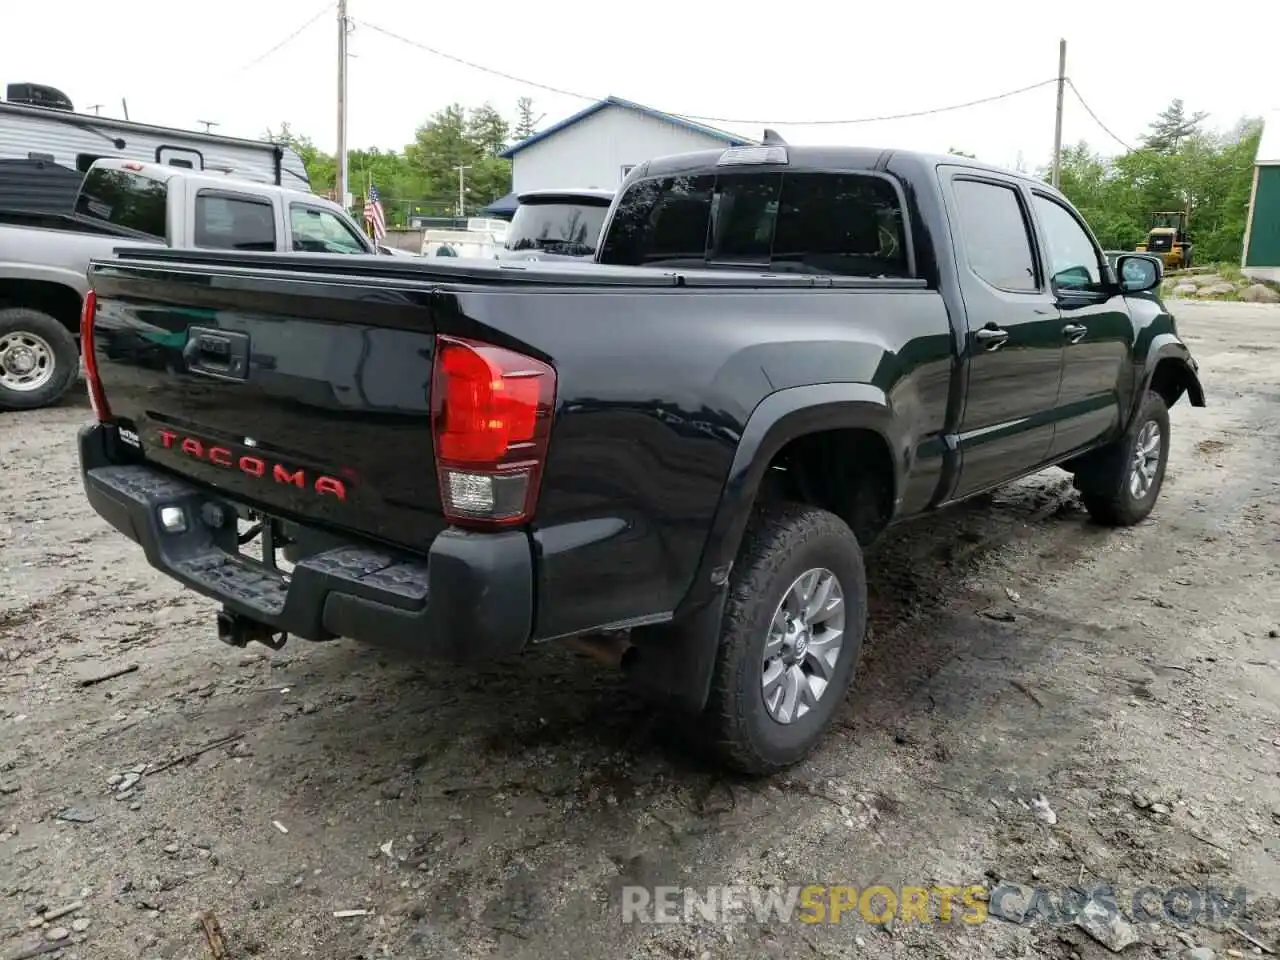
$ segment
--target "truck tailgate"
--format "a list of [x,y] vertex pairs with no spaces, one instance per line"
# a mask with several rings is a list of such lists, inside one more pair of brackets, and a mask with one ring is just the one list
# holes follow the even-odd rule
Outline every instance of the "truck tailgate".
[[212,486],[260,510],[317,521],[413,548],[425,549],[443,526],[430,420],[430,388],[435,345],[429,291],[311,274],[245,274],[233,268],[134,266],[97,266],[92,277],[98,300],[93,337],[98,370],[112,415],[128,442],[137,442],[145,459]]

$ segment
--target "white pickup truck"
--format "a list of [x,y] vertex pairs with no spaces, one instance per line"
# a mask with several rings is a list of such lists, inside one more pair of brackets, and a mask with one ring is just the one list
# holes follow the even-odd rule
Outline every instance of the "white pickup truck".
[[151,244],[206,249],[363,254],[394,253],[370,240],[340,206],[309,193],[160,165],[118,160],[99,160],[88,170],[72,212],[40,213],[0,210],[0,410],[33,409],[54,403],[75,384],[79,368],[79,319],[90,259],[110,256],[115,247]]

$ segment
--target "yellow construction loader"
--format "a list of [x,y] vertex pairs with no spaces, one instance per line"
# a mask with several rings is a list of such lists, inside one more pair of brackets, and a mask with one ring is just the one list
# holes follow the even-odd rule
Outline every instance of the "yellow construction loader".
[[1186,230],[1188,215],[1184,210],[1171,212],[1157,212],[1152,215],[1149,231],[1145,242],[1137,245],[1134,251],[1157,254],[1162,258],[1166,269],[1179,269],[1191,266],[1193,248],[1190,237]]

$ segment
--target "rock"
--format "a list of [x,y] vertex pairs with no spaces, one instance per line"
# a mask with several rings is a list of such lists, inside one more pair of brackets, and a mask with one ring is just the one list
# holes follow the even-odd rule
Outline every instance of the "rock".
[[309,715],[314,714],[319,711],[319,706],[313,702],[304,702],[301,711],[304,715]]
[[1198,286],[1209,286],[1224,283],[1225,279],[1220,275],[1211,273],[1187,278],[1184,282],[1192,283]]
[[1139,791],[1134,791],[1132,795],[1132,800],[1135,806],[1141,809],[1148,809],[1151,805],[1151,801],[1145,794]]
[[65,940],[70,936],[70,931],[64,927],[53,927],[46,930],[45,935],[46,940],[54,942]]
[[1075,924],[1100,943],[1113,952],[1118,953],[1139,941],[1139,937],[1130,923],[1117,912],[1106,908],[1094,900],[1090,900],[1079,913],[1075,920]]
[[1172,812],[1170,807],[1166,804],[1157,802],[1150,805],[1150,811],[1155,814],[1168,815]]
[[1215,960],[1216,954],[1213,949],[1206,947],[1195,947],[1184,950],[1179,956],[1179,960]]
[[1057,824],[1057,815],[1052,809],[1046,798],[1042,795],[1037,795],[1032,801],[1032,807],[1038,819],[1051,826]]
[[178,853],[180,848],[178,844],[167,844],[163,849],[165,853],[170,855]]
[[1257,303],[1280,303],[1280,293],[1270,287],[1260,283],[1255,283],[1240,291],[1240,297],[1242,301]]
[[1205,286],[1200,286],[1197,290],[1197,296],[1201,298],[1229,295],[1235,293],[1236,289],[1235,285],[1224,281]]
[[78,823],[92,823],[96,818],[96,814],[74,807],[67,807],[57,814],[56,819],[67,822]]
[[1195,296],[1197,292],[1197,288],[1195,284],[1189,282],[1183,281],[1178,283],[1172,288],[1172,296],[1182,296],[1184,297]]
[[71,927],[74,932],[81,933],[85,932],[89,927],[91,922],[89,918],[79,917],[72,921]]
[[993,893],[989,906],[989,914],[1012,923],[1021,924],[1034,895],[1032,888],[1018,884],[1001,884]]
[[4,782],[0,784],[0,794],[10,795],[15,794],[21,790],[21,785],[15,782]]

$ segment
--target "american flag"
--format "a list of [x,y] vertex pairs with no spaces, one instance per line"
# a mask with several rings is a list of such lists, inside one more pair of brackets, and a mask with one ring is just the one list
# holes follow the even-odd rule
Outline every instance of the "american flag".
[[386,234],[386,220],[376,187],[371,184],[364,209],[364,221],[371,226],[375,240],[382,240]]

